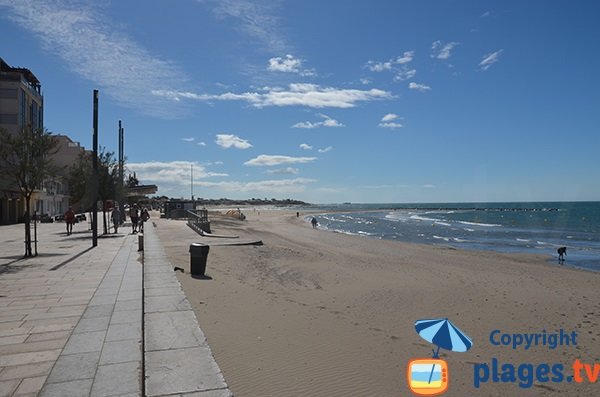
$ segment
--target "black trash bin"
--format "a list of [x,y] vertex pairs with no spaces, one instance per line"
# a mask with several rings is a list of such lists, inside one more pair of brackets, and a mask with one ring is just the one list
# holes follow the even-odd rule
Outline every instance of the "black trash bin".
[[193,275],[204,276],[205,274],[207,259],[210,247],[208,245],[197,243],[191,244],[189,249],[190,255],[190,273]]

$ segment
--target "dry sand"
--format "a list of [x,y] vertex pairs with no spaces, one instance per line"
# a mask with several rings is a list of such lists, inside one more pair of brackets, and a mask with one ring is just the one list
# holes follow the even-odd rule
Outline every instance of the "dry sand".
[[[293,213],[247,210],[247,221],[211,217],[213,232],[263,240],[264,246],[211,246],[206,274],[213,280],[200,280],[189,277],[189,243],[211,241],[196,234],[183,221],[156,219],[157,231],[173,265],[183,267],[187,272],[177,274],[231,390],[238,397],[287,396],[407,396],[406,367],[410,359],[431,357],[431,345],[415,333],[414,324],[417,319],[447,317],[473,339],[473,348],[466,353],[442,352],[449,366],[450,387],[447,396],[490,396],[541,395],[584,396],[598,395],[600,384],[558,383],[537,383],[531,388],[522,389],[515,383],[488,383],[474,389],[474,363],[489,363],[495,356],[500,363],[565,364],[565,375],[571,375],[570,364],[578,358],[587,363],[600,362],[600,323],[600,274],[561,267],[548,263],[548,257],[454,250],[442,247],[391,242],[316,230]],[[578,345],[551,349],[544,345],[527,350],[492,346],[489,341],[490,332],[496,328],[508,333],[555,332],[561,328],[568,332],[576,331]]]

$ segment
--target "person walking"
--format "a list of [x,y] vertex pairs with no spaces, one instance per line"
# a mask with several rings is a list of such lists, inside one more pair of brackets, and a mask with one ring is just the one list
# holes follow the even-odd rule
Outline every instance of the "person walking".
[[144,228],[144,224],[150,217],[149,213],[146,207],[141,210],[140,219],[140,232],[142,232],[143,234]]
[[316,218],[317,217],[313,217],[311,221],[311,222],[313,229],[316,229],[318,224],[318,222]]
[[138,228],[139,212],[137,204],[134,204],[130,209],[130,217],[132,225],[132,234],[134,234],[138,232]]
[[118,227],[120,226],[121,222],[121,213],[118,207],[117,207],[115,208],[114,208],[111,214],[111,219],[113,223],[115,231],[115,235],[118,231]]
[[75,214],[71,207],[69,207],[64,216],[65,222],[66,222],[66,226],[67,236],[72,234],[72,230],[74,222],[75,222]]

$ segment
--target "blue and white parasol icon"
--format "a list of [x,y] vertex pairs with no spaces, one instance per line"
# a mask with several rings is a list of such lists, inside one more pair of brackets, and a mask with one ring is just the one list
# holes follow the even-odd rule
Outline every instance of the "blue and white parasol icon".
[[[439,358],[439,353],[440,347],[455,352],[465,352],[471,348],[472,344],[472,340],[446,318],[442,319],[429,319],[417,320],[415,323],[415,328],[418,334],[424,339],[437,346],[437,351],[433,349],[433,359]],[[429,379],[430,384],[431,379],[435,366],[434,364]]]
[[472,344],[472,340],[446,318],[444,319],[431,319],[417,320],[415,323],[415,328],[417,332],[421,337],[429,342],[434,344],[438,347],[437,351],[434,351],[433,358],[439,358],[439,347],[456,352],[465,352],[471,348]]

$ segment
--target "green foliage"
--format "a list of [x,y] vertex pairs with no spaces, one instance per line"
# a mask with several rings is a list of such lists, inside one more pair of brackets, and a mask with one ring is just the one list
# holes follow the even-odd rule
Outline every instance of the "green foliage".
[[0,129],[0,174],[5,175],[14,182],[19,189],[23,197],[28,201],[35,190],[42,186],[44,180],[56,173],[56,169],[51,165],[50,155],[56,153],[58,142],[52,134],[46,130],[33,130],[30,128],[25,128],[16,134],[10,134],[4,129]]
[[41,187],[45,179],[55,174],[57,170],[51,164],[50,156],[57,151],[58,142],[48,130],[24,128],[15,134],[10,134],[4,129],[0,129],[0,175],[4,176],[17,186],[26,203],[25,222],[25,256],[32,256],[32,243],[30,227],[31,214],[29,212],[32,193]]
[[98,200],[104,201],[114,198],[118,182],[118,164],[113,152],[108,152],[101,146],[98,158],[98,172],[97,185],[94,181],[92,164],[93,156],[92,152],[85,152],[80,155],[76,163],[71,166],[68,178],[71,202],[78,203],[83,208],[88,209],[93,206],[93,194],[97,186]]

